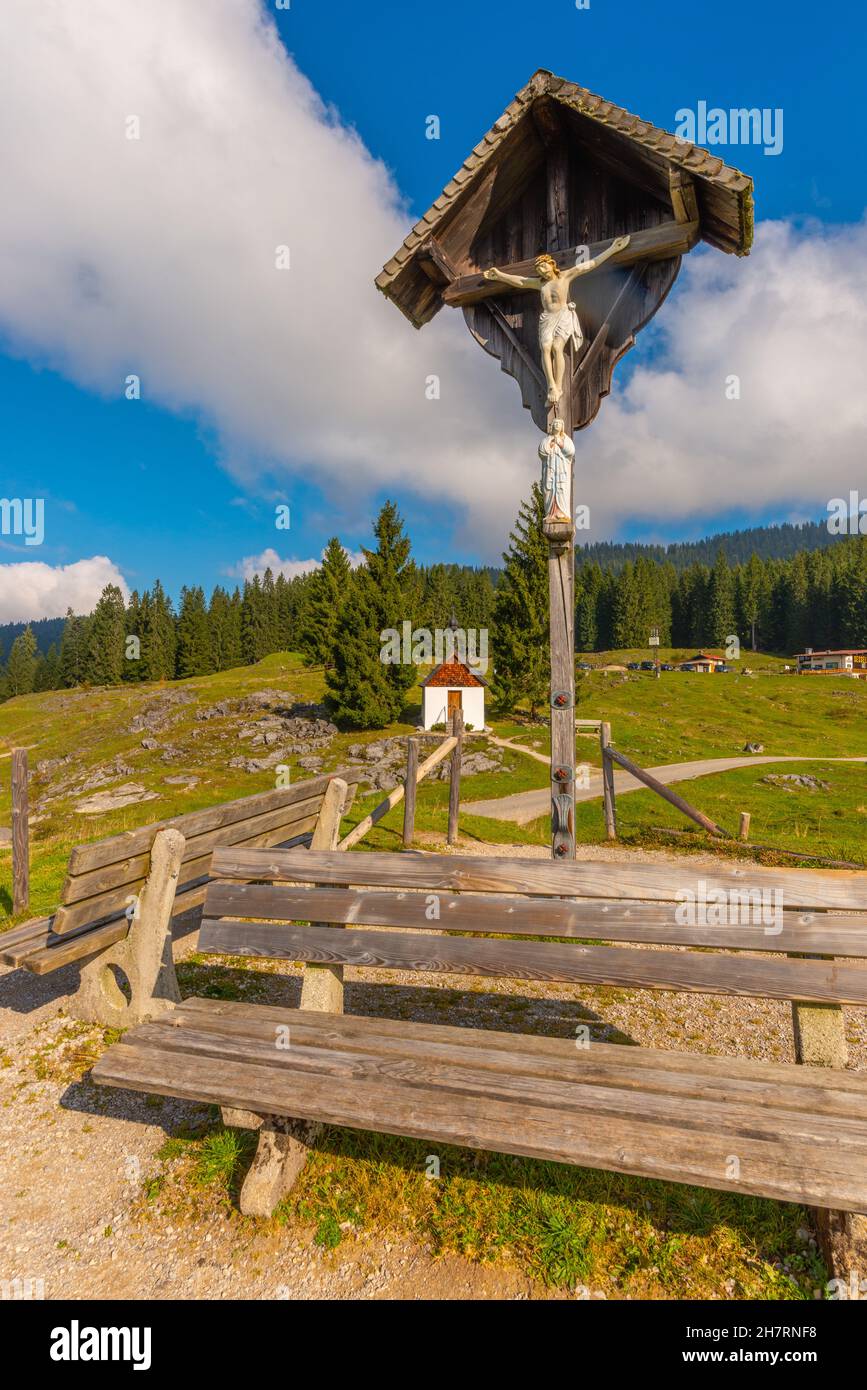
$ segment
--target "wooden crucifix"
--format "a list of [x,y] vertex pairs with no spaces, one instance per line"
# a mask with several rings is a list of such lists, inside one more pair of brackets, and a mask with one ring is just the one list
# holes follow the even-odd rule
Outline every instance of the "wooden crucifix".
[[543,527],[549,548],[552,855],[575,856],[574,477],[574,434],[594,420],[618,362],[670,292],[684,255],[701,239],[725,252],[746,255],[752,237],[752,181],[714,156],[543,70],[533,75],[377,277],[377,285],[419,329],[445,305],[461,309],[473,337],[519,384],[523,402],[543,436],[538,447],[545,503]]

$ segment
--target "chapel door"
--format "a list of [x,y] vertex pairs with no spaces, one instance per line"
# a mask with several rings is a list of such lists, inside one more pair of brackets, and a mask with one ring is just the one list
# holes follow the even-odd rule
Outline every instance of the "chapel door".
[[448,690],[448,702],[447,709],[449,721],[453,714],[456,710],[462,711],[462,694],[460,690]]

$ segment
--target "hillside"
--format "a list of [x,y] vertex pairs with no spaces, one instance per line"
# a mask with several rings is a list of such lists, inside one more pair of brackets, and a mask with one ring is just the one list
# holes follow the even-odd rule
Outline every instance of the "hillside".
[[[293,781],[353,763],[370,769],[370,787],[359,798],[350,820],[360,818],[401,775],[403,746],[387,742],[413,732],[421,701],[418,687],[411,691],[404,721],[377,733],[337,732],[318,703],[325,693],[322,670],[304,668],[297,655],[283,653],[252,666],[180,682],[50,692],[19,697],[0,706],[0,770],[4,748],[27,746],[32,770],[33,910],[48,911],[55,905],[70,845],[274,786],[276,764],[289,765]],[[763,743],[765,752],[823,759],[867,755],[867,684],[834,678],[809,682],[790,675],[705,676],[664,673],[659,681],[643,671],[622,674],[593,671],[579,679],[576,714],[611,721],[615,744],[645,766],[742,753],[746,742]],[[864,769],[837,763],[826,794],[794,796],[761,781],[762,769],[703,778],[680,789],[725,823],[737,820],[737,808],[753,810],[753,838],[786,847],[846,856],[865,841]],[[461,792],[465,801],[503,796],[549,784],[545,764],[474,736]],[[683,827],[683,820],[650,793],[622,798],[624,835],[640,835],[647,824]],[[520,843],[547,843],[547,821],[524,827],[463,815],[461,832],[482,840]],[[448,787],[444,780],[423,784],[416,819],[421,833],[440,837],[445,827]],[[497,735],[547,752],[547,727],[519,718],[492,722]],[[579,807],[579,838],[601,839],[599,803]],[[399,807],[374,832],[369,844],[396,847],[401,823]],[[0,825],[10,823],[8,772],[0,775]],[[80,812],[104,794],[128,803],[93,815]],[[599,766],[598,744],[593,737],[578,741],[586,762]],[[772,658],[751,659],[755,670],[779,668]],[[0,909],[8,912],[8,889],[3,887]],[[632,653],[605,653],[623,664]]]

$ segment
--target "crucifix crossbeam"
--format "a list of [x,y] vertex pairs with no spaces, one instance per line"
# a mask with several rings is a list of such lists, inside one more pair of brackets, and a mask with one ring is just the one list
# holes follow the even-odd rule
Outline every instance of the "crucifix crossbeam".
[[[687,253],[699,239],[699,222],[667,221],[655,227],[631,233],[626,247],[612,255],[608,263],[610,268],[632,266],[639,262],[670,258]],[[530,287],[509,285],[486,279],[483,272],[456,277],[442,291],[443,303],[453,307],[461,307],[506,294],[526,292]],[[552,255],[560,271],[580,264],[579,254],[586,260],[596,260],[612,247],[615,237],[584,247],[575,247]],[[503,273],[524,279],[534,275],[534,259],[528,259],[503,267]]]

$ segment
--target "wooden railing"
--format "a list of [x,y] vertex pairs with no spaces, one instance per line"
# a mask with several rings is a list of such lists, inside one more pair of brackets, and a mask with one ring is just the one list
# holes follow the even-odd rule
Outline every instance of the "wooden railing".
[[463,743],[463,719],[461,711],[455,711],[451,720],[452,731],[424,761],[419,765],[419,736],[407,737],[407,760],[405,780],[395,788],[339,842],[337,849],[348,850],[354,846],[397,805],[404,801],[403,843],[405,848],[411,847],[413,841],[417,787],[447,756],[451,756],[448,831],[448,843],[453,845],[457,841],[461,762]]

